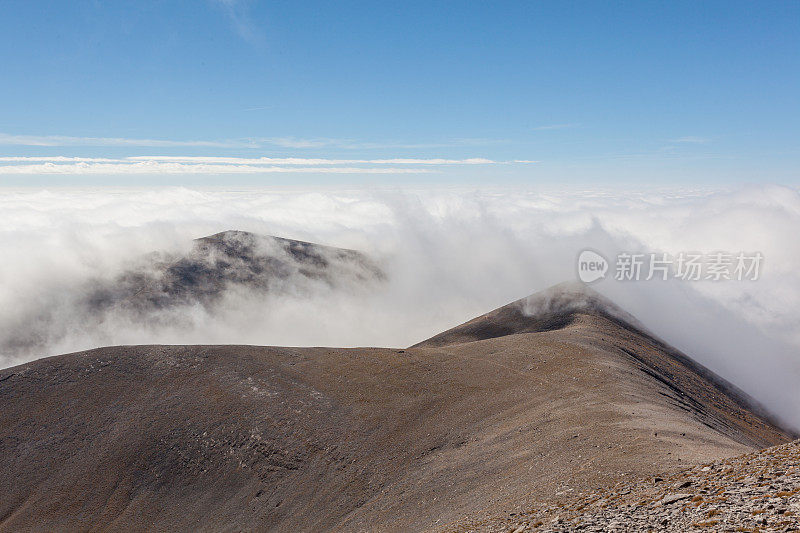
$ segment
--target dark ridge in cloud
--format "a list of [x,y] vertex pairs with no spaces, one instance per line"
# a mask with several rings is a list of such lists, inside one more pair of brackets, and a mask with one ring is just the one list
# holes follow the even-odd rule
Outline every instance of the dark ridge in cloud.
[[91,330],[112,318],[148,328],[163,327],[165,322],[191,328],[191,308],[199,308],[211,315],[222,313],[225,297],[236,292],[247,292],[250,296],[301,293],[311,297],[321,286],[329,291],[348,285],[367,285],[385,280],[385,274],[375,262],[361,252],[278,237],[257,235],[242,231],[227,231],[197,239],[188,254],[181,255],[156,251],[138,260],[137,264],[108,280],[94,279],[56,298],[55,304],[41,307],[36,315],[21,317],[20,326],[12,329],[0,341],[0,353],[31,353],[59,340],[75,327]]

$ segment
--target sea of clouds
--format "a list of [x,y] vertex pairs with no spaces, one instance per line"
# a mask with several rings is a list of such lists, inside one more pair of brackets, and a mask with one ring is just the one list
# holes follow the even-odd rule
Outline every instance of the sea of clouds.
[[[764,259],[758,281],[617,281],[610,275],[592,286],[639,319],[650,330],[747,391],[794,426],[800,428],[800,244],[800,192],[783,186],[751,186],[733,189],[599,190],[430,188],[414,190],[302,190],[153,188],[149,189],[0,189],[0,346],[0,366],[6,367],[44,356],[106,345],[157,343],[223,343],[275,345],[408,346],[484,312],[560,282],[576,280],[576,256],[587,247],[612,260],[621,252],[762,252]],[[189,250],[192,239],[230,229],[274,235],[364,251],[378,260],[388,275],[387,281],[370,288],[319,285],[312,291],[282,291],[268,295],[232,289],[218,307],[185,306],[165,319],[142,322],[120,312],[97,319],[75,314],[76,304],[93,282],[110,280],[152,251],[179,253]],[[10,349],[8,339],[36,335],[35,343]]]

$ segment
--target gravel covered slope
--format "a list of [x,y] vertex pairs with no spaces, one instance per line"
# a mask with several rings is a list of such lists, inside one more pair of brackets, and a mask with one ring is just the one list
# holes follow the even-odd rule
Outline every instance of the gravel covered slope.
[[535,532],[671,531],[675,532],[706,531],[754,532],[763,531],[800,531],[800,440],[756,452],[691,468],[670,475],[644,478],[584,494],[566,495],[559,501],[546,505],[534,505],[533,509],[483,523],[465,524],[465,529],[492,531]]

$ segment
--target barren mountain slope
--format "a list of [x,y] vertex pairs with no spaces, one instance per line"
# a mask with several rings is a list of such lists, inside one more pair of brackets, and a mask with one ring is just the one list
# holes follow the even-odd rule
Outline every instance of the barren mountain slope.
[[[281,348],[242,346],[151,346],[113,347],[55,357],[0,371],[0,530],[38,529],[151,529],[398,530],[433,528],[470,516],[498,512],[535,498],[543,501],[628,478],[673,470],[787,441],[789,436],[753,410],[742,394],[646,333],[611,307],[586,305],[594,294],[560,288],[483,317],[486,329],[503,335],[457,335],[458,345],[439,341],[404,350],[381,349]],[[564,306],[543,305],[557,296]]]

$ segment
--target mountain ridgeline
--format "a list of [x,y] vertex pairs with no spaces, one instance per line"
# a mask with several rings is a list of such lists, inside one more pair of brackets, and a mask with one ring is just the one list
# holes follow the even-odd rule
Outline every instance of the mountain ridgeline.
[[[300,348],[244,346],[116,346],[51,357],[0,371],[0,530],[271,530],[408,531],[456,527],[467,516],[478,519],[565,494],[584,492],[629,479],[660,474],[790,441],[794,435],[774,422],[743,392],[646,331],[635,319],[598,294],[582,286],[566,285],[515,302],[405,349],[373,348]],[[224,266],[215,259],[171,264],[180,290],[158,289],[156,301],[174,292],[177,298],[213,298],[216,277],[205,270],[210,263],[229,280],[280,274],[282,266],[269,260],[252,267],[247,247],[215,235],[198,243],[206,258],[219,253],[223,263],[251,265],[243,269]],[[348,265],[354,276],[380,277],[379,270],[349,252],[318,253],[302,243],[274,241],[313,276],[328,276],[332,259]]]

